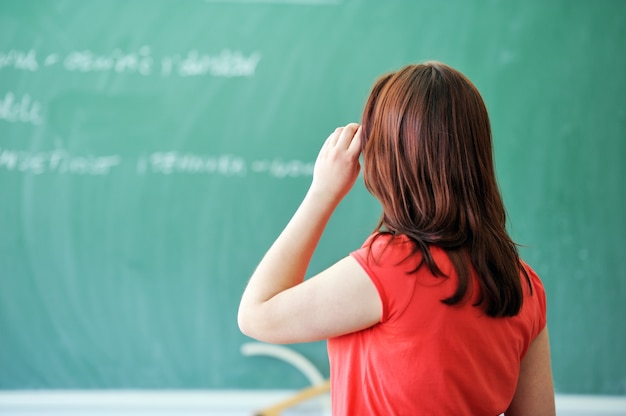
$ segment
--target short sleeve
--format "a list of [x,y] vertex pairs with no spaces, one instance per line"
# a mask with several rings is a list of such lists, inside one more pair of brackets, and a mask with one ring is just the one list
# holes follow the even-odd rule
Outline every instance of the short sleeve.
[[523,262],[523,266],[527,273],[531,283],[532,289],[532,295],[526,298],[534,306],[534,321],[532,339],[534,339],[545,327],[547,323],[547,302],[545,289],[541,280],[535,271],[527,264]]
[[360,265],[370,278],[377,289],[382,305],[382,313],[381,322],[387,321],[402,313],[411,299],[415,286],[415,279],[410,272],[415,269],[416,262],[407,260],[411,254],[411,245],[405,240],[397,241],[386,235],[375,235],[367,239],[362,247],[350,254]]

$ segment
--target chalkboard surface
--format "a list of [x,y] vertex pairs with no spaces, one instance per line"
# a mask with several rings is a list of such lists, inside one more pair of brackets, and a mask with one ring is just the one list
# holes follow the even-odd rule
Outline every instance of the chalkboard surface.
[[[226,389],[299,388],[308,385],[304,376],[288,364],[269,358],[243,356],[240,345],[250,341],[238,332],[235,318],[239,297],[253,268],[285,224],[306,190],[319,145],[336,126],[357,120],[375,77],[409,63],[437,59],[456,67],[472,79],[484,95],[492,120],[499,180],[509,214],[510,232],[523,247],[522,256],[541,274],[547,288],[556,390],[561,393],[626,394],[626,305],[625,238],[626,178],[626,1],[402,1],[346,0],[44,1],[23,0],[0,2],[0,389]],[[359,246],[378,221],[379,207],[360,182],[335,214],[309,269],[313,274]],[[328,375],[324,342],[292,346]]]

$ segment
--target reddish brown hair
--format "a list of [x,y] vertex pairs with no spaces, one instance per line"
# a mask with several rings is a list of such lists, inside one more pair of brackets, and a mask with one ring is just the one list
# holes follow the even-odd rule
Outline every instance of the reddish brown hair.
[[461,73],[439,62],[429,62],[421,65],[409,65],[398,71],[381,77],[374,86],[364,109],[362,124],[364,177],[366,187],[382,203],[383,213],[376,231],[380,233],[405,234],[415,243],[414,253],[421,252],[422,260],[419,267],[426,264],[435,276],[444,276],[431,257],[428,246],[437,245],[446,250],[457,271],[459,281],[455,294],[441,301],[450,305],[458,303],[466,297],[474,268],[481,290],[475,306],[482,306],[489,316],[514,316],[519,312],[523,299],[519,270],[529,279],[521,265],[516,246],[505,231],[506,214],[495,177],[490,123],[485,105],[475,86]]

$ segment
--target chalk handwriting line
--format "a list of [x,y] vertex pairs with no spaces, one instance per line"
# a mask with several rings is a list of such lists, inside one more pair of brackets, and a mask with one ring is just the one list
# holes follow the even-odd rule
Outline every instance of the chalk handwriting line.
[[[279,158],[247,161],[244,157],[230,154],[212,155],[202,155],[172,151],[141,154],[135,160],[135,170],[138,175],[157,174],[167,175],[178,174],[201,174],[231,177],[242,177],[261,174],[280,179],[287,178],[309,177],[313,175],[314,163],[298,160],[283,160]],[[121,166],[133,161],[133,157],[126,158],[118,154],[99,155],[89,154],[76,154],[64,149],[62,145],[56,145],[54,149],[35,152],[8,149],[0,146],[0,171],[14,171],[19,173],[46,174],[108,175]]]

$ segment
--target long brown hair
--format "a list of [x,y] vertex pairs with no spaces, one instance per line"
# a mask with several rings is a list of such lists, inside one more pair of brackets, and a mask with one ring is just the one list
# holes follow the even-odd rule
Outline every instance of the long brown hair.
[[418,268],[425,264],[435,276],[444,276],[433,260],[429,250],[430,245],[442,247],[448,254],[458,274],[458,285],[454,294],[441,301],[450,305],[461,302],[466,296],[472,277],[472,266],[479,281],[480,295],[474,306],[481,306],[489,316],[515,316],[519,311],[524,300],[519,271],[524,273],[529,286],[531,282],[521,264],[515,244],[506,232],[506,214],[495,177],[490,123],[485,105],[477,89],[463,74],[440,62],[429,62],[419,65],[409,65],[396,72],[381,77],[375,84],[364,109],[362,123],[364,178],[366,187],[382,204],[383,214],[375,231],[395,235],[404,234],[414,242],[414,253],[421,252],[422,258]]

